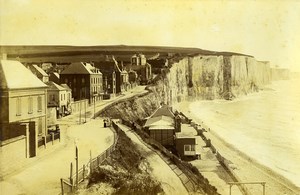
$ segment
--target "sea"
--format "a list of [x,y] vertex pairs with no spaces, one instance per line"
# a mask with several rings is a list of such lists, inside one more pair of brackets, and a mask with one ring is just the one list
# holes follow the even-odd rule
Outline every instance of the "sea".
[[200,119],[223,139],[261,164],[266,166],[289,180],[300,188],[300,79],[290,79],[292,80],[274,81],[269,85],[264,87],[261,91],[244,96],[231,101],[222,100],[204,101],[198,101],[190,104],[190,111]]

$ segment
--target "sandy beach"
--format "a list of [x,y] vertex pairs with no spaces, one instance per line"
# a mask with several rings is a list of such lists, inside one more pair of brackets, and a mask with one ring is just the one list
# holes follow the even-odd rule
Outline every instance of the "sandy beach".
[[[205,133],[206,137],[211,139],[213,144],[224,157],[231,162],[231,166],[233,171],[239,178],[242,182],[261,181],[267,182],[266,187],[266,194],[300,194],[300,172],[300,147],[299,142],[300,138],[297,132],[299,128],[300,92],[296,87],[292,87],[297,81],[290,80],[288,81],[278,81],[267,87],[262,91],[230,101],[219,100],[209,101],[183,102],[173,107],[183,112],[195,122],[204,126],[209,131]],[[252,194],[262,194],[262,186],[258,185],[247,185],[247,187]]]

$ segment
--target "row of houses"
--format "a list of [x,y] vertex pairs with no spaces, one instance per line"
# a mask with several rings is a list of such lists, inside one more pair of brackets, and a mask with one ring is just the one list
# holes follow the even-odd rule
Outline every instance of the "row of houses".
[[[39,65],[30,65],[26,67],[18,61],[6,60],[1,60],[0,69],[0,145],[1,152],[0,155],[4,154],[10,157],[5,159],[13,159],[17,161],[22,158],[36,156],[39,148],[48,135],[48,129],[50,124],[55,124],[56,117],[71,113],[76,107],[76,103],[86,99],[90,105],[105,98],[117,95],[140,83],[138,78],[142,76],[142,72],[148,72],[146,79],[150,80],[152,76],[148,71],[152,71],[145,64],[143,59],[143,65],[138,64],[140,71],[139,73],[128,67],[124,66],[122,62],[119,63],[112,57],[104,62],[95,62],[93,63],[79,62],[72,63],[59,73],[54,72],[47,74]],[[139,58],[136,54],[133,58]]]

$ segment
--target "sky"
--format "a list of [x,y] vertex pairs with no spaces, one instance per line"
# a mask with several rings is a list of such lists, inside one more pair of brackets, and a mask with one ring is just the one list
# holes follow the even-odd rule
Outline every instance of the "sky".
[[170,46],[187,47],[195,47],[203,49],[218,51],[232,51],[252,55],[259,60],[270,61],[272,65],[289,68],[294,71],[300,71],[300,25],[300,1],[294,0],[261,0],[257,1],[251,0],[236,1],[230,0],[175,0],[171,1],[151,0],[146,1],[142,0],[47,0],[0,0],[0,45],[117,45],[121,44],[130,45]]

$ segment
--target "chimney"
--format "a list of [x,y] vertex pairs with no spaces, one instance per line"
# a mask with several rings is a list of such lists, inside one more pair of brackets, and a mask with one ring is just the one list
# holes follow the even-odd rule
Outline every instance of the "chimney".
[[175,132],[181,132],[181,119],[179,115],[176,115],[175,118]]
[[123,61],[121,61],[121,70],[123,71],[124,70]]

